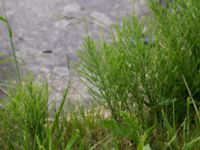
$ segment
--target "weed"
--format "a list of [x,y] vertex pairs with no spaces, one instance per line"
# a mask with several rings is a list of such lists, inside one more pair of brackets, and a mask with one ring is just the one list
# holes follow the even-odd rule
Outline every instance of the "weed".
[[[136,118],[137,122],[132,122],[135,126],[139,125],[144,133],[155,123],[156,130],[150,130],[152,134],[149,133],[142,136],[140,142],[135,137],[134,142],[138,144],[139,149],[144,146],[146,140],[148,141],[147,135],[152,135],[151,139],[155,141],[151,141],[153,145],[159,141],[168,144],[164,149],[199,148],[199,145],[194,145],[190,143],[198,141],[199,134],[195,135],[191,134],[189,135],[185,132],[200,133],[198,128],[200,121],[199,119],[200,79],[199,65],[200,61],[199,48],[200,38],[199,34],[200,24],[199,12],[200,4],[197,0],[175,0],[168,3],[168,7],[164,8],[155,0],[151,0],[149,3],[153,16],[150,17],[148,24],[147,30],[145,33],[142,25],[134,16],[125,18],[121,26],[116,26],[114,31],[111,35],[112,42],[108,42],[104,39],[96,40],[89,36],[86,37],[82,46],[78,53],[81,60],[80,72],[87,81],[86,84],[89,88],[93,97],[106,107],[111,113],[115,121],[108,124],[110,129],[120,132],[126,133],[127,125],[120,129],[121,123],[126,124],[121,112],[125,112]],[[144,37],[148,35],[148,43]],[[180,131],[184,128],[187,128],[187,131]],[[189,142],[191,147],[187,147]],[[131,135],[137,135],[135,132]],[[152,136],[156,133],[156,137]],[[186,100],[189,99],[190,103]],[[160,147],[160,145],[155,146]]]

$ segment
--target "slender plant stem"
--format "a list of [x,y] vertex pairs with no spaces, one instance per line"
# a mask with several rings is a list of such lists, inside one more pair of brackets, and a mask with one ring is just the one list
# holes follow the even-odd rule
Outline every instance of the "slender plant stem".
[[13,41],[13,37],[12,30],[10,26],[6,12],[5,4],[4,0],[2,0],[2,4],[5,17],[6,21],[6,25],[9,31],[9,39],[13,55],[16,69],[16,73],[18,82],[21,87],[22,84],[21,75],[20,74],[19,67],[18,63],[15,49]]
[[195,103],[195,100],[194,100],[191,92],[188,85],[186,80],[184,76],[182,75],[183,80],[188,91],[190,98],[192,101],[192,103],[196,112],[198,120],[200,121],[200,115],[197,107]]

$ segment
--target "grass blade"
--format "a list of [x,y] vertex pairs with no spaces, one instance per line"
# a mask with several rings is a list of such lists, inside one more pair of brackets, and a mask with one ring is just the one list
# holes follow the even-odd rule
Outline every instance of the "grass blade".
[[68,142],[66,147],[65,150],[71,150],[73,146],[76,142],[78,139],[80,135],[80,131],[78,129],[74,131],[71,137]]

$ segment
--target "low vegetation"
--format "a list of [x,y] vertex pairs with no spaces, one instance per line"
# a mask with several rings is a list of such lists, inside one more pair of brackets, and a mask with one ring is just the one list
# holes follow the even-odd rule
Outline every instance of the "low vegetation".
[[[91,36],[87,35],[80,50],[78,52],[81,62],[79,72],[84,78],[94,102],[86,108],[81,105],[73,104],[69,105],[70,100],[67,97],[68,90],[71,86],[67,86],[59,107],[55,110],[49,103],[49,92],[47,83],[37,83],[31,78],[27,80],[21,80],[20,74],[18,74],[19,82],[7,89],[8,93],[0,111],[1,120],[0,125],[0,149],[49,149],[47,150],[62,149],[66,150],[75,149],[114,149],[118,150],[125,149],[149,150],[153,149],[190,150],[196,150],[200,149],[200,2],[197,0],[176,0],[168,2],[168,6],[164,8],[155,0],[151,0],[149,3],[152,15],[145,18],[145,27],[134,15],[124,18],[121,25],[116,25],[113,32],[109,33],[112,40],[108,42],[104,39],[94,40]],[[7,22],[2,16],[1,21]]]

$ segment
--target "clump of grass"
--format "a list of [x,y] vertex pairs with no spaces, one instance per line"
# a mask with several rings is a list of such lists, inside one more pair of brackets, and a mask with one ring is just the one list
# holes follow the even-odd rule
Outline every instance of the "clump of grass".
[[[81,107],[73,106],[65,108],[66,99],[68,91],[68,87],[63,95],[63,98],[57,110],[53,112],[53,116],[50,117],[49,112],[52,111],[48,103],[49,95],[48,88],[47,84],[37,83],[30,79],[23,83],[22,86],[17,85],[13,88],[8,91],[7,103],[4,103],[3,107],[0,111],[1,120],[0,125],[0,149],[47,149],[51,150],[58,149],[63,149],[67,150],[76,149],[96,149],[102,148],[123,147],[122,145],[127,143],[119,138],[113,137],[110,131],[102,126],[101,123],[105,118],[100,107],[96,107],[87,109]],[[116,147],[114,143],[119,143]]]
[[[149,33],[143,33],[143,26],[137,21],[135,17],[123,19],[122,27],[116,26],[115,32],[112,36],[112,41],[111,43],[101,40],[97,42],[90,37],[86,37],[81,51],[79,51],[79,55],[82,61],[80,72],[88,81],[93,86],[98,89],[91,87],[91,92],[96,96],[105,101],[113,116],[117,119],[118,112],[125,110],[131,111],[131,106],[134,105],[134,109],[141,109],[137,112],[142,112],[145,107],[156,111],[164,108],[169,109],[175,101],[175,107],[182,109],[182,105],[186,109],[186,99],[190,96],[185,83],[187,83],[192,95],[190,95],[196,99],[196,104],[199,105],[199,87],[200,83],[199,76],[199,61],[200,59],[198,54],[199,44],[199,35],[196,33],[199,28],[199,20],[198,16],[199,10],[199,3],[192,0],[188,2],[184,1],[177,1],[170,3],[169,8],[165,10],[154,1],[151,2],[150,5],[154,14],[153,21],[151,22],[153,27],[148,32],[153,32],[153,36],[149,36],[149,44],[145,43],[144,35]],[[187,21],[192,18],[196,21]],[[176,117],[181,117],[183,113]],[[181,113],[181,109],[177,113]],[[154,46],[151,45],[153,41]]]
[[25,85],[23,86],[16,86],[13,92],[9,92],[8,101],[7,99],[7,104],[5,104],[5,109],[3,112],[4,115],[2,123],[4,123],[5,131],[7,133],[4,138],[7,140],[3,141],[11,148],[17,148],[18,145],[19,147],[23,145],[27,148],[35,148],[36,146],[36,137],[40,139],[44,138],[46,135],[45,130],[45,126],[46,120],[48,117],[48,111],[47,113],[48,105],[48,98],[47,87],[46,87],[42,85],[37,85],[33,82],[29,82],[31,83],[25,83]]
[[[145,32],[142,24],[137,21],[136,17],[128,17],[123,20],[122,26],[116,26],[114,31],[111,35],[112,41],[108,43],[105,39],[95,40],[89,36],[86,37],[81,49],[78,54],[82,62],[80,68],[80,72],[87,81],[86,84],[89,88],[93,96],[111,112],[112,116],[117,124],[126,124],[123,129],[127,127],[125,119],[122,115],[124,111],[129,114],[129,118],[136,118],[135,126],[139,125],[141,129],[138,139],[142,140],[129,140],[141,147],[150,139],[151,145],[155,146],[154,144],[160,142],[161,144],[168,143],[166,149],[199,148],[199,145],[193,144],[199,141],[199,123],[200,125],[199,114],[200,72],[199,68],[200,58],[198,53],[200,49],[199,44],[200,43],[199,26],[200,19],[199,15],[200,11],[200,3],[195,0],[190,0],[184,1],[176,0],[168,3],[168,7],[164,8],[155,0],[151,0],[149,4],[153,15]],[[111,128],[115,129],[113,122]],[[145,36],[148,35],[148,43]],[[189,142],[191,147],[187,147]],[[192,132],[187,135],[186,132]],[[159,147],[162,145],[156,145]],[[132,134],[137,135],[137,133]]]
[[[160,99],[159,96],[164,99],[172,102],[174,100],[176,109],[177,119],[183,120],[185,116],[186,112],[186,101],[188,97],[192,96],[199,108],[200,91],[199,87],[200,83],[199,76],[200,75],[199,68],[200,59],[199,54],[200,44],[200,29],[199,31],[200,25],[199,10],[200,4],[198,1],[192,0],[187,1],[183,0],[184,1],[175,0],[177,1],[170,2],[168,8],[164,9],[155,2],[157,1],[152,1],[150,4],[151,9],[154,16],[150,22],[154,27],[150,29],[153,30],[155,43],[156,55],[155,60],[156,62],[154,66],[157,68],[154,72],[154,80],[156,81],[154,85],[158,92],[154,93],[157,94],[156,99]],[[172,107],[172,103],[167,108],[171,112],[170,107]],[[191,95],[189,95],[188,87],[191,93]],[[186,83],[188,85],[187,89]]]

